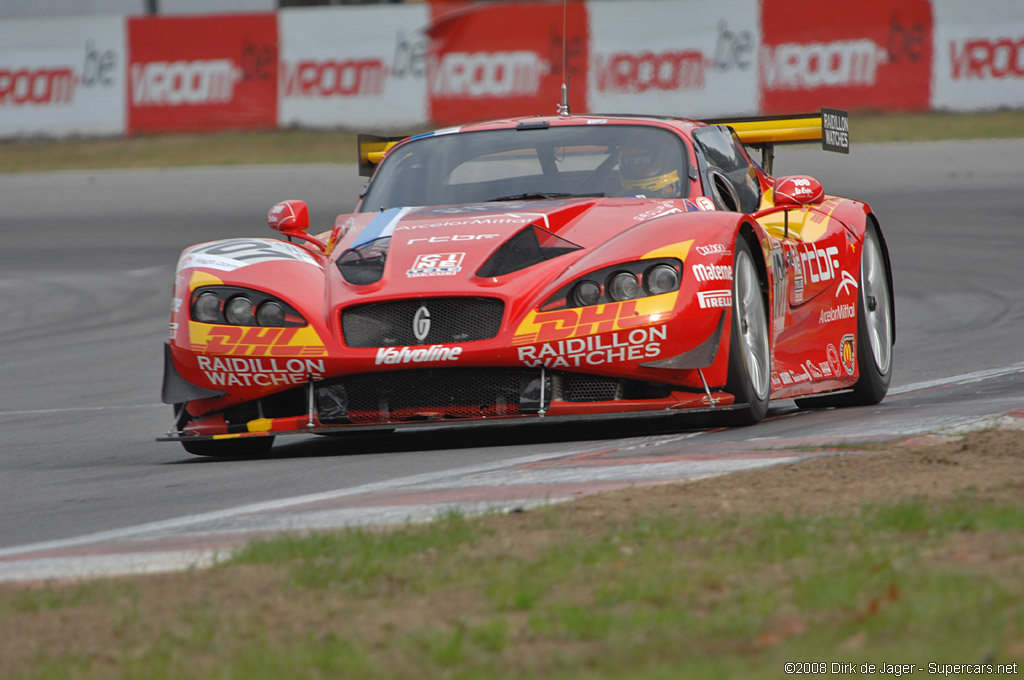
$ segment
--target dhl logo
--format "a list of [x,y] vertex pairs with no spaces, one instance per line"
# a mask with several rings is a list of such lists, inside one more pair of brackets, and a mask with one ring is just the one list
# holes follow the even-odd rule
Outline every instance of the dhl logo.
[[226,326],[202,324],[189,321],[189,327],[191,348],[193,352],[208,354],[239,356],[298,357],[327,355],[327,351],[319,337],[312,327],[290,328],[277,328]]
[[574,309],[568,309],[545,312],[531,312],[518,328],[512,340],[513,345],[522,345],[560,340],[645,326],[663,322],[674,309],[678,291],[644,298]]

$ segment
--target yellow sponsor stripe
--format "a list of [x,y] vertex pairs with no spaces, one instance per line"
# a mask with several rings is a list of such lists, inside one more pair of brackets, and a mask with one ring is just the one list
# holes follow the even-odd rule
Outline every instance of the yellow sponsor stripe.
[[643,254],[642,259],[653,259],[669,257],[673,257],[685,261],[687,257],[694,240],[690,240],[668,245]]
[[267,418],[261,418],[248,421],[247,428],[249,432],[268,432],[271,430],[273,423],[273,419]]

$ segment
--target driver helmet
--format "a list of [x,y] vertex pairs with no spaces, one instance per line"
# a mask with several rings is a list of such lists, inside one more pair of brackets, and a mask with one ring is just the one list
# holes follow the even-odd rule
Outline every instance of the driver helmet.
[[653,198],[680,197],[682,185],[679,169],[672,159],[672,152],[668,144],[656,146],[623,146],[619,151],[619,163],[622,188],[630,195],[641,195]]

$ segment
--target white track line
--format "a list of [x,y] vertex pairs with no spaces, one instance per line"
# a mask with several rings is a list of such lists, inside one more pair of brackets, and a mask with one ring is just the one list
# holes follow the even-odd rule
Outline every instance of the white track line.
[[1024,372],[1024,362],[1009,366],[972,372],[949,377],[902,385],[889,390],[888,395],[895,395],[943,386],[964,384],[1021,372]]
[[[247,515],[277,511],[300,505],[383,491],[391,491],[405,487],[431,488],[441,484],[459,486],[454,478],[472,477],[538,462],[592,452],[591,447],[576,450],[562,451],[531,455],[492,463],[432,472],[342,489],[238,506],[221,510],[178,517],[165,520],[83,535],[76,537],[10,547],[0,549],[0,558],[35,552],[61,549],[93,543],[124,540],[145,536],[157,536],[177,533],[192,527],[231,520]],[[890,394],[899,394],[942,386],[974,382],[1024,371],[1024,362],[1007,367],[973,372],[942,379],[909,384],[890,390]],[[624,449],[640,448],[651,443],[651,437],[636,437],[633,444],[623,441]],[[110,409],[146,408],[153,405],[135,405],[131,406],[84,407],[91,410]],[[688,438],[700,433],[688,433],[683,435],[667,436],[667,440]],[[646,464],[645,469],[650,473],[655,469]],[[27,412],[0,412],[1,415]]]
[[157,535],[177,532],[190,526],[234,518],[243,515],[280,510],[298,505],[331,500],[368,493],[396,490],[403,487],[422,485],[448,478],[476,474],[590,452],[590,448],[577,450],[563,451],[538,454],[487,464],[483,464],[439,471],[330,491],[244,505],[222,510],[183,516],[165,520],[88,534],[76,537],[10,547],[0,549],[0,558],[26,553],[59,549],[97,542],[123,540],[145,535]]

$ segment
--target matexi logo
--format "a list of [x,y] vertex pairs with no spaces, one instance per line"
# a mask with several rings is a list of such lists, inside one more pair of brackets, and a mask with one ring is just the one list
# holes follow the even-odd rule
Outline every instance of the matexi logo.
[[769,88],[781,90],[798,90],[829,86],[874,86],[877,81],[878,68],[888,62],[888,51],[867,38],[829,43],[786,44],[762,47],[760,60],[763,84]]
[[542,79],[551,73],[550,63],[534,52],[525,50],[521,51],[481,52],[451,52],[440,55],[430,55],[427,64],[428,83],[432,95],[443,97],[487,97],[532,96],[538,94]]
[[178,106],[221,104],[233,101],[235,87],[243,78],[243,70],[231,60],[219,59],[184,61],[158,61],[131,64],[131,99],[134,106]]

